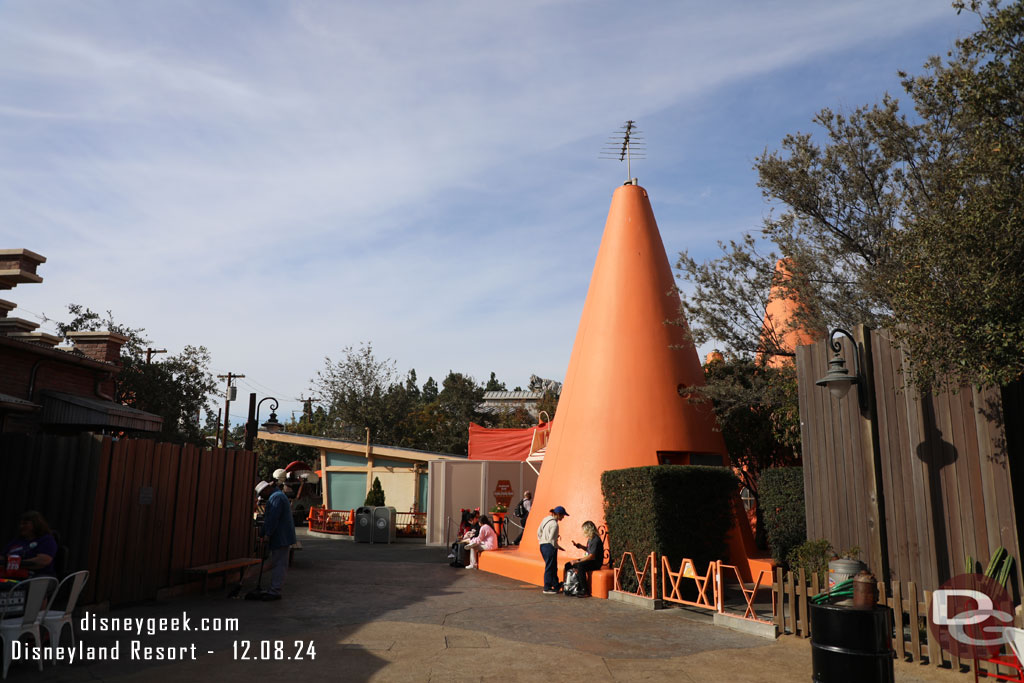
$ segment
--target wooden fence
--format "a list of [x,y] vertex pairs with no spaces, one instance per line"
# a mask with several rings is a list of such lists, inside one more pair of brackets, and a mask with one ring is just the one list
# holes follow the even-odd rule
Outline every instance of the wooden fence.
[[[893,609],[894,631],[892,645],[898,661],[920,664],[924,663],[951,669],[955,672],[972,669],[974,661],[962,659],[942,648],[938,640],[931,637],[927,622],[927,616],[931,609],[932,591],[921,589],[915,581],[908,582],[878,583],[879,602]],[[805,579],[804,571],[783,573],[778,567],[773,588],[776,608],[774,621],[779,633],[807,638],[812,636],[808,607],[810,598],[825,589],[814,575],[810,581]],[[1014,619],[1014,626],[1024,627],[1024,614],[1018,606]],[[979,667],[981,671],[994,672],[994,667],[981,661]]]
[[152,441],[85,435],[74,437],[0,434],[0,469],[18,485],[6,487],[9,492],[0,501],[0,521],[4,538],[13,537],[16,517],[27,508],[41,511],[69,549],[68,570],[90,569],[90,578],[82,598],[86,604],[106,601],[118,605],[155,598],[159,589],[185,583],[185,568],[253,554],[252,511],[256,466],[253,452],[183,446]]
[[[825,374],[830,353],[826,342],[798,348],[797,360],[808,539],[827,538],[837,550],[856,545],[878,578],[900,582],[916,581],[919,588],[934,590],[954,575],[978,569],[964,566],[967,554],[985,563],[998,547],[1005,547],[1016,563],[1010,587],[1018,599],[1024,590],[1019,569],[1021,555],[1015,497],[1022,496],[1013,480],[1011,464],[1024,458],[1019,433],[1024,417],[1019,388],[981,391],[963,386],[957,390],[923,394],[905,385],[902,374],[903,355],[886,331],[858,328],[854,333],[860,349],[864,381],[838,402],[814,382]],[[854,370],[852,345],[843,341],[848,369]],[[867,408],[858,407],[858,392],[866,392]]]

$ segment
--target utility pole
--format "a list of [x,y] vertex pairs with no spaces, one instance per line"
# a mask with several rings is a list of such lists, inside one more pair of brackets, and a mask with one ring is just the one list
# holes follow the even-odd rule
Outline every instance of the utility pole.
[[218,375],[217,379],[226,379],[226,391],[224,412],[223,435],[223,447],[226,448],[228,443],[229,421],[230,402],[232,399],[232,380],[246,377],[246,375],[236,374],[230,372],[226,375]]
[[150,364],[151,358],[153,355],[161,353],[167,353],[167,349],[160,349],[146,348],[146,365]]
[[[301,421],[311,424],[313,415],[312,406],[313,401],[320,401],[319,397],[302,398],[301,394],[298,400],[303,403],[303,408]],[[293,412],[293,419],[294,417],[294,411]]]

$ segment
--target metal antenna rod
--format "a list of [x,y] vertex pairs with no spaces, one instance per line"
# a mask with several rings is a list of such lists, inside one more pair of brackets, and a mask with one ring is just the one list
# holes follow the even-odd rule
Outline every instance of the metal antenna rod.
[[640,132],[634,120],[627,120],[618,134],[610,138],[601,154],[601,158],[625,161],[627,165],[627,182],[632,181],[631,162],[633,158],[641,159],[645,158],[646,147]]
[[627,166],[627,179],[632,178],[631,169],[630,144],[630,136],[634,126],[634,121],[630,120],[626,124],[626,130],[624,138],[623,146],[625,150]]

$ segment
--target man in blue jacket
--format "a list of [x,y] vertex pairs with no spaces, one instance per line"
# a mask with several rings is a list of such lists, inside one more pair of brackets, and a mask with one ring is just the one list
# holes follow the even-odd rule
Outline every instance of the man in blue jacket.
[[261,596],[263,600],[279,600],[287,568],[289,549],[296,541],[295,529],[289,501],[285,493],[278,488],[276,481],[271,481],[258,488],[258,494],[266,500],[263,530],[262,536],[267,540],[270,553],[269,566],[271,570],[270,588]]

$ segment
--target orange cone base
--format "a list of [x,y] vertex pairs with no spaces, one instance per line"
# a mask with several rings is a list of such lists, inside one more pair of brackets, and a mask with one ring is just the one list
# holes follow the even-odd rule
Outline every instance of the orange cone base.
[[769,584],[774,570],[774,562],[770,557],[766,557],[757,549],[744,507],[738,496],[733,498],[734,516],[734,523],[727,540],[729,558],[729,563],[734,564],[745,582],[756,582],[761,575],[762,570],[769,573],[763,577],[762,586],[766,580]]
[[[519,548],[507,548],[481,553],[478,558],[479,570],[503,576],[539,587],[543,585],[544,563],[542,556],[519,552]],[[594,572],[591,577],[591,595],[595,598],[607,598],[612,585],[612,569],[605,569]],[[563,564],[571,558],[560,556],[558,562],[559,581],[563,580]]]

